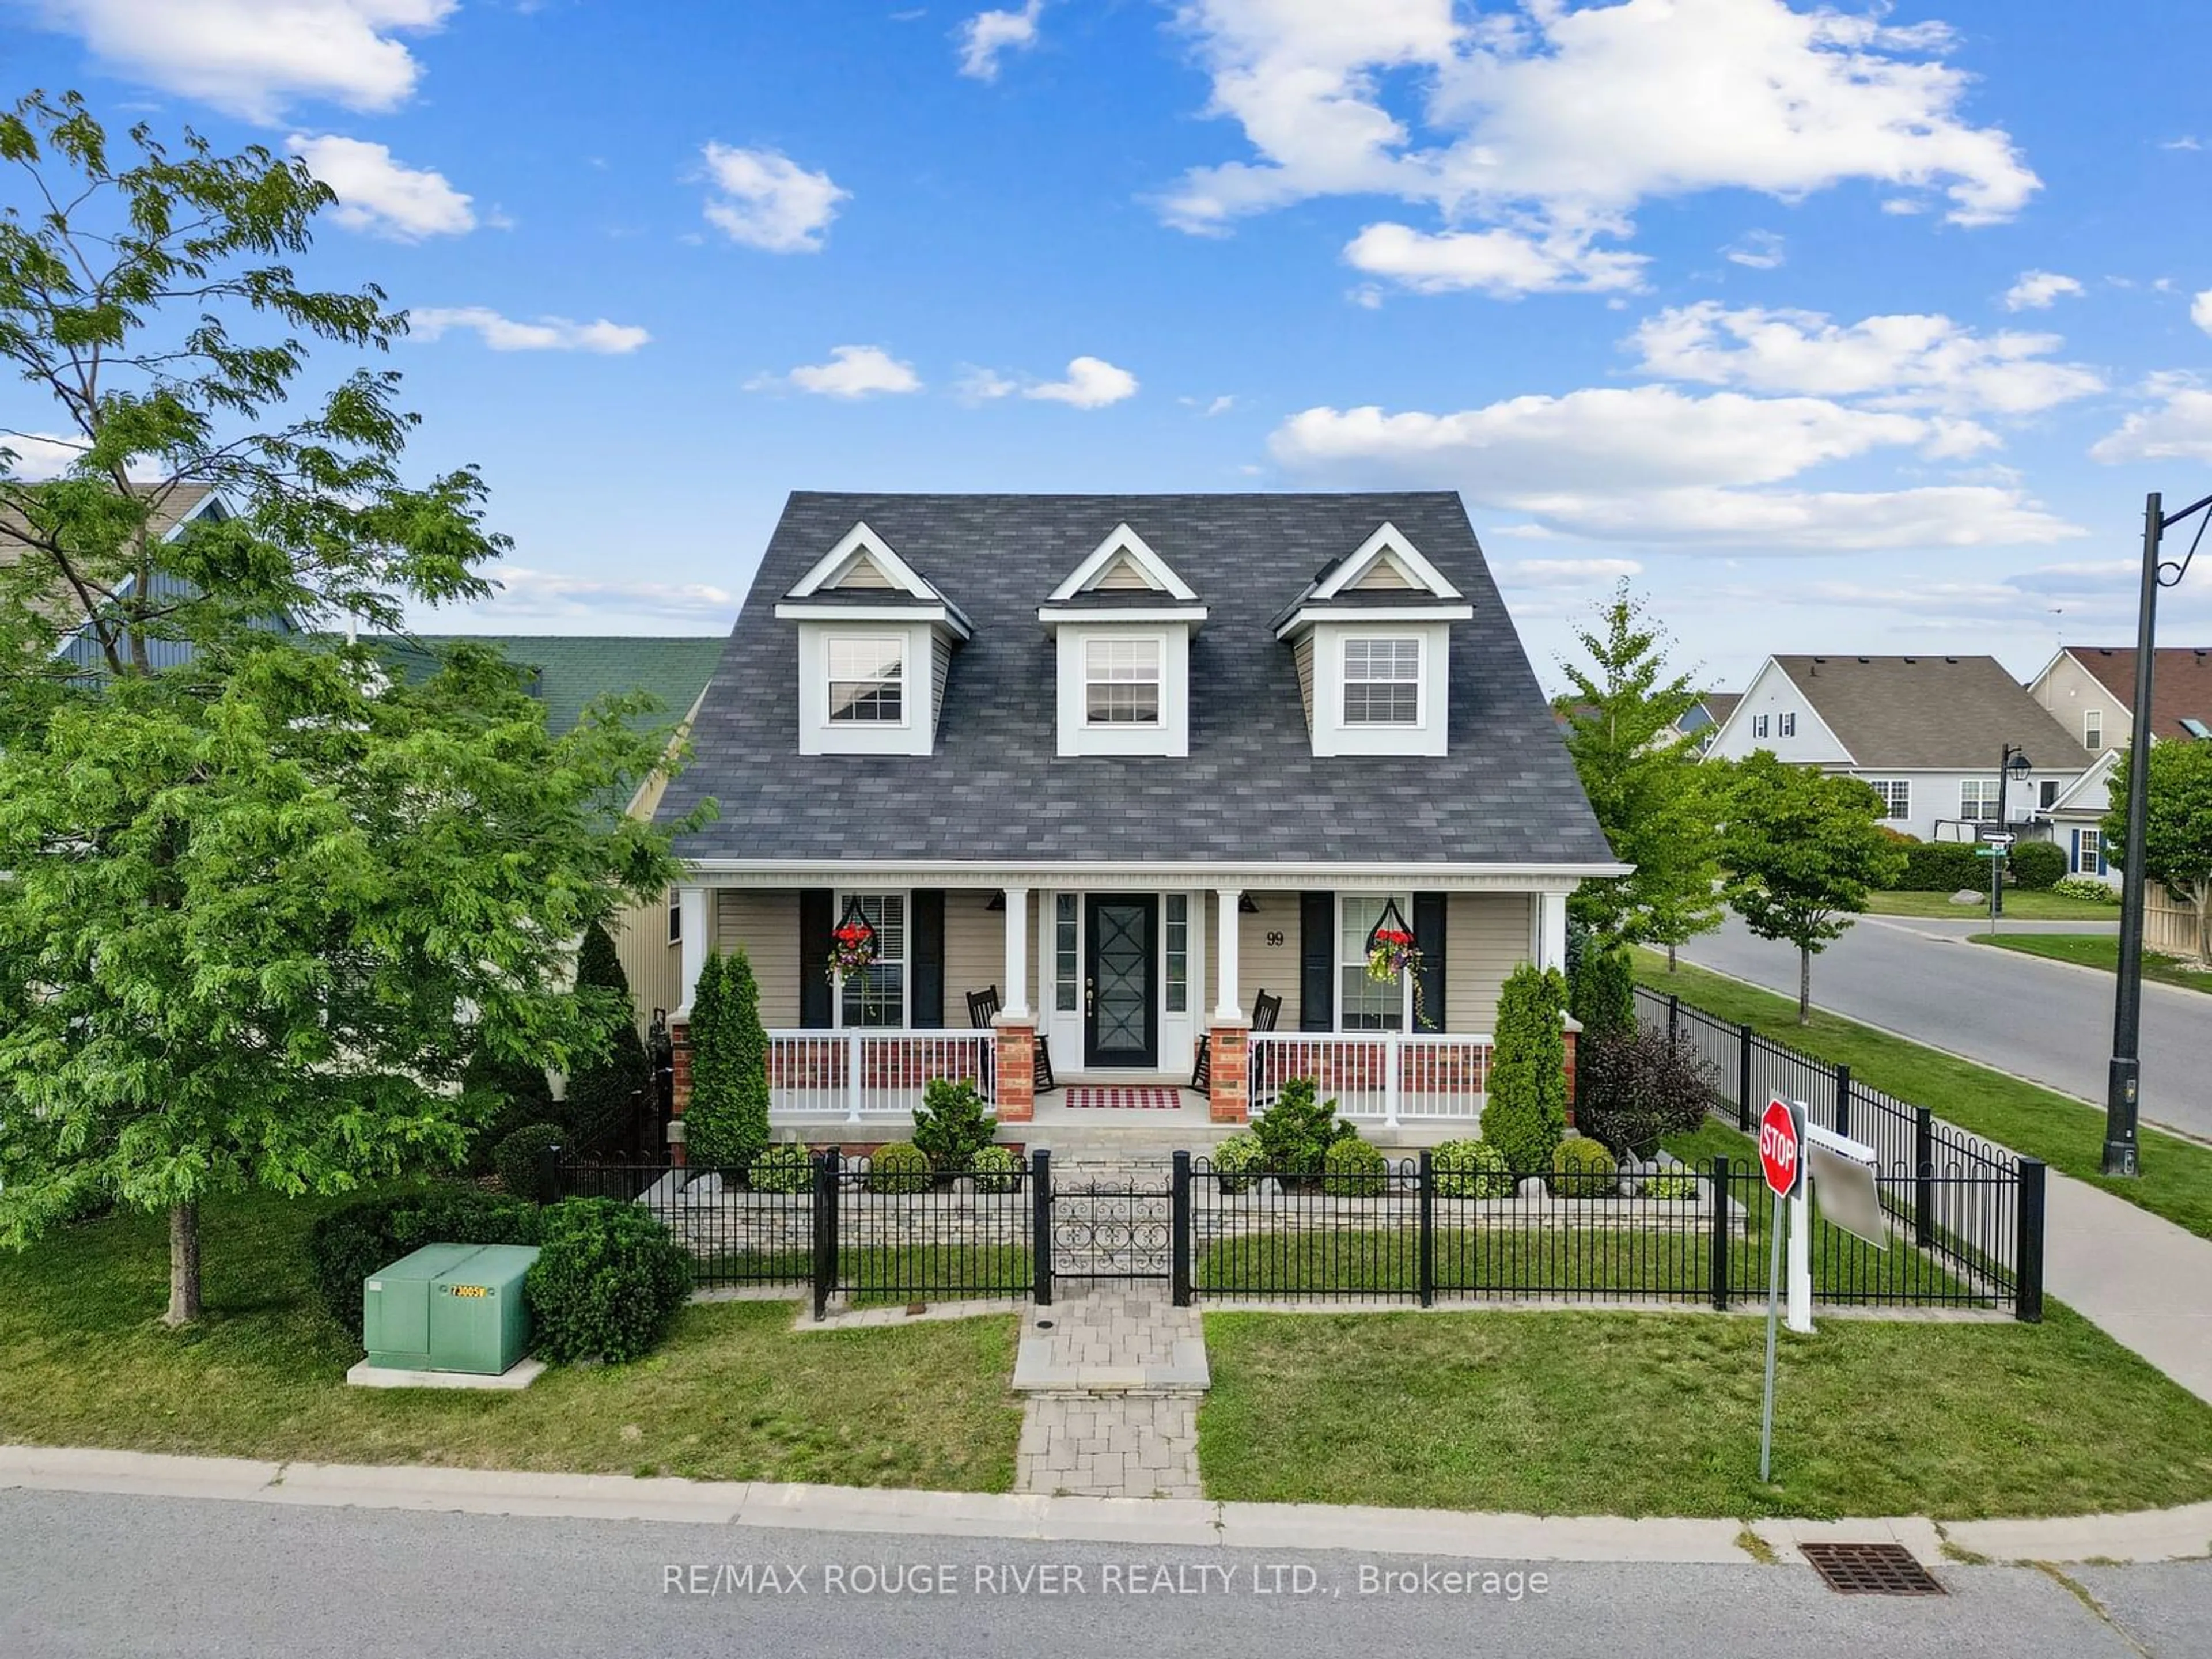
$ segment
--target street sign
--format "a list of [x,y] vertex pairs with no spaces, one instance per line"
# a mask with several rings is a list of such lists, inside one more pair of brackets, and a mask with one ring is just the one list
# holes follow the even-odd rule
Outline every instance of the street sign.
[[1795,1194],[1803,1168],[1801,1154],[1802,1135],[1798,1116],[1789,1103],[1777,1097],[1771,1098],[1763,1115],[1757,1144],[1766,1184],[1779,1198]]
[[2001,860],[2007,858],[2007,848],[2002,845],[1978,847],[1975,855],[1984,859]]
[[1832,1149],[1814,1137],[1806,1147],[1806,1160],[1817,1204],[1823,1217],[1831,1224],[1886,1251],[1888,1240],[1888,1228],[1871,1165],[1845,1152]]
[[2009,832],[1990,833],[1982,838],[1986,844],[1996,847],[2008,847],[2014,843],[2016,836]]

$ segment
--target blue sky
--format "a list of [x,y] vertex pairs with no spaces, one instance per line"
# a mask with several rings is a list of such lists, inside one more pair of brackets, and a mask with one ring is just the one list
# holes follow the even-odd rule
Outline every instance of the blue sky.
[[[1939,0],[1823,9],[1784,1],[1054,0],[997,6],[567,0],[0,0],[8,84],[82,88],[103,115],[301,153],[346,202],[306,267],[321,281],[379,281],[417,320],[399,348],[422,466],[479,462],[515,549],[499,600],[421,625],[494,631],[722,632],[789,489],[1146,490],[1423,486],[1461,489],[1540,672],[1616,574],[1629,574],[1711,682],[1738,686],[1768,650],[1995,652],[2025,675],[2056,643],[2129,641],[2142,492],[2185,501],[2212,490],[2212,120],[2158,71],[2212,49],[2212,9],[2179,0]],[[2212,560],[2167,600],[2167,642],[2212,641]],[[0,427],[50,431],[51,413],[16,387],[0,389]]]

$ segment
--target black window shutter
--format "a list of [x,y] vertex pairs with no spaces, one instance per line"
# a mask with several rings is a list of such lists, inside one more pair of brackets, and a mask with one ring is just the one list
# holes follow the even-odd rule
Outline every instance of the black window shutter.
[[1332,891],[1301,893],[1301,963],[1300,1030],[1310,1031],[1328,1031],[1334,1027],[1335,950],[1335,902]]
[[802,1029],[826,1029],[833,1026],[832,985],[827,971],[832,949],[834,892],[828,889],[803,889],[799,896],[799,1019]]
[[1412,923],[1421,962],[1419,975],[1417,1029],[1438,1031],[1444,1030],[1445,1014],[1447,913],[1447,896],[1441,892],[1413,893]]
[[944,890],[913,889],[909,896],[911,968],[910,1022],[915,1029],[939,1029],[944,1026],[945,930],[945,893]]

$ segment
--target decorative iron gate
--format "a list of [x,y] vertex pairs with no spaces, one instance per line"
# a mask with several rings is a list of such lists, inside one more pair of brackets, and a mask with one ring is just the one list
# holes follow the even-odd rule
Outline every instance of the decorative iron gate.
[[1039,1152],[1034,1164],[1036,1300],[1048,1304],[1054,1279],[1138,1281],[1160,1279],[1171,1281],[1178,1305],[1187,1301],[1188,1280],[1188,1154],[1177,1152],[1165,1179],[1117,1171],[1105,1176],[1079,1174],[1063,1179],[1052,1169],[1049,1153]]

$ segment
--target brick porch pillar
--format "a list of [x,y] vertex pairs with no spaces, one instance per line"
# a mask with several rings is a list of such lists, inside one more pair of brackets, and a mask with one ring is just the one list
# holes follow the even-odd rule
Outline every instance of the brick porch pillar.
[[1032,1121],[1034,1116],[1036,1028],[1032,1017],[1002,1013],[994,1021],[995,1056],[995,1115],[1000,1123]]
[[1210,1073],[1209,1116],[1212,1122],[1236,1124],[1248,1120],[1249,1041],[1249,1022],[1216,1019],[1210,1028]]
[[668,1129],[669,1151],[672,1164],[679,1167],[686,1165],[684,1117],[692,1094],[692,1047],[688,1019],[678,1019],[671,1022],[672,1058],[672,1121]]
[[1571,1129],[1576,1127],[1577,1041],[1582,1026],[1571,1014],[1563,1014],[1564,1068],[1566,1090],[1565,1126]]

